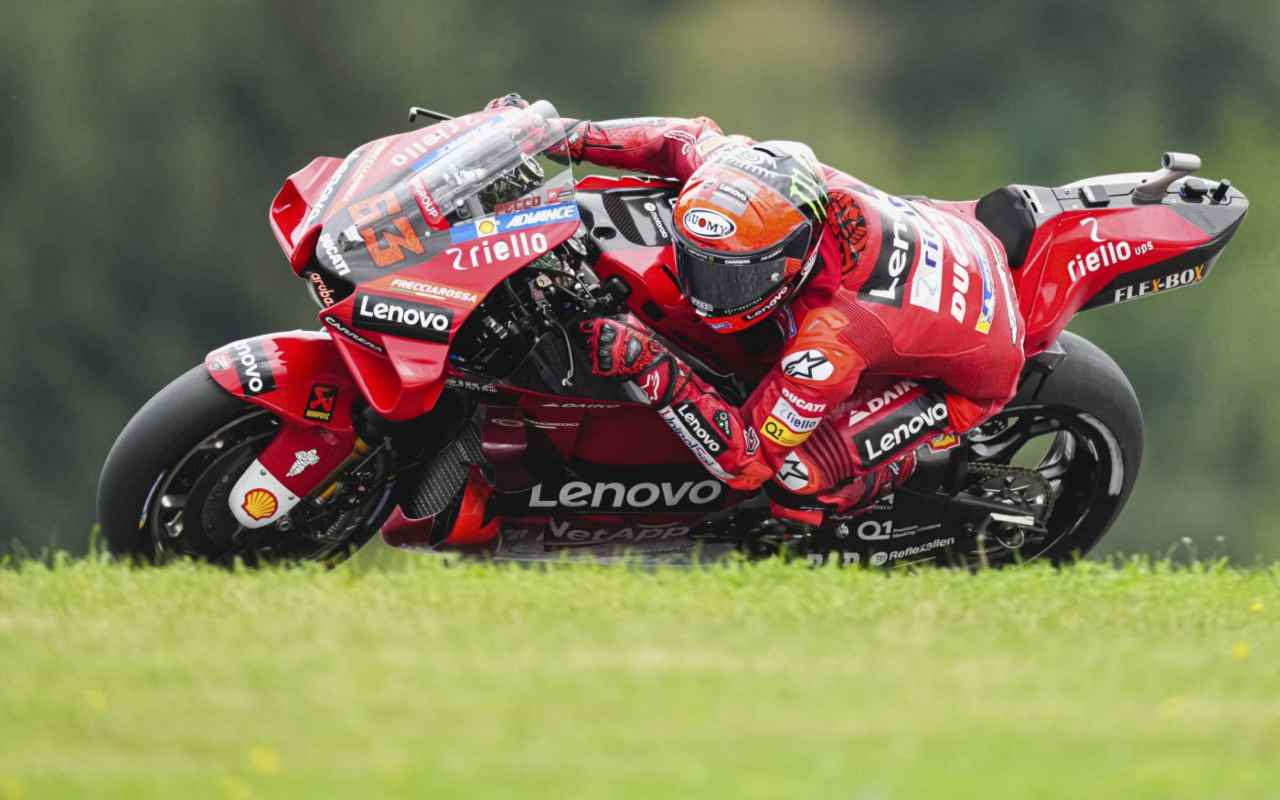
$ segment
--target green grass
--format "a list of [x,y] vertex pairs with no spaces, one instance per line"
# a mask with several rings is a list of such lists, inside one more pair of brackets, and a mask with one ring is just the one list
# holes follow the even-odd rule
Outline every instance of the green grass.
[[0,798],[494,797],[906,798],[1280,797],[1280,570],[1089,564],[1058,572],[1043,568],[977,575],[940,571],[896,575],[772,563],[701,570],[451,567],[425,557],[337,570],[231,573],[185,565],[158,570],[132,570],[90,561],[0,570]]

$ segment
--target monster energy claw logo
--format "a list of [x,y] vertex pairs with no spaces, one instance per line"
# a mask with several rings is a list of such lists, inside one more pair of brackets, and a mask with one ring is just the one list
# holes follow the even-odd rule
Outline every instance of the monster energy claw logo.
[[818,181],[813,173],[806,169],[791,173],[789,196],[801,207],[807,206],[815,219],[820,219],[824,216],[825,210],[821,202],[824,192],[822,184]]

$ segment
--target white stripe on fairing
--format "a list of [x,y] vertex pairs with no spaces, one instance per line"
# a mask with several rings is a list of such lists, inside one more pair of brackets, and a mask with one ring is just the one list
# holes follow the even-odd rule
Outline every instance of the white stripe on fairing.
[[1112,431],[1099,420],[1088,413],[1078,413],[1080,418],[1100,432],[1106,442],[1115,466],[1112,471],[1107,493],[1111,496],[1118,496],[1122,490],[1124,477],[1124,462],[1118,441]]

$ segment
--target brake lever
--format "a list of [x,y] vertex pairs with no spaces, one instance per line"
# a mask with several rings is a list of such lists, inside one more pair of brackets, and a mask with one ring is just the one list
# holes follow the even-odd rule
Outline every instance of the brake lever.
[[567,388],[572,385],[575,374],[575,367],[573,353],[573,347],[568,330],[561,324],[557,321],[555,324],[560,330],[564,338],[568,367],[565,375],[561,380],[561,386]]
[[433,110],[415,106],[411,106],[409,110],[409,122],[415,122],[419,116],[432,118],[441,121],[448,121],[454,119],[452,116]]

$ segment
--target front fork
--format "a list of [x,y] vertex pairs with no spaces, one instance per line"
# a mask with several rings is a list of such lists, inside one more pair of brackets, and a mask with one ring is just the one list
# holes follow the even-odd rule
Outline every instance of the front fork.
[[336,491],[335,476],[369,451],[354,428],[353,405],[360,393],[327,333],[295,331],[266,335],[233,343],[210,353],[204,363],[215,382],[245,402],[268,409],[279,419],[280,429],[268,445],[241,474],[229,495],[229,507],[238,524],[248,529],[262,528],[280,522],[301,500],[328,482],[325,492]]

